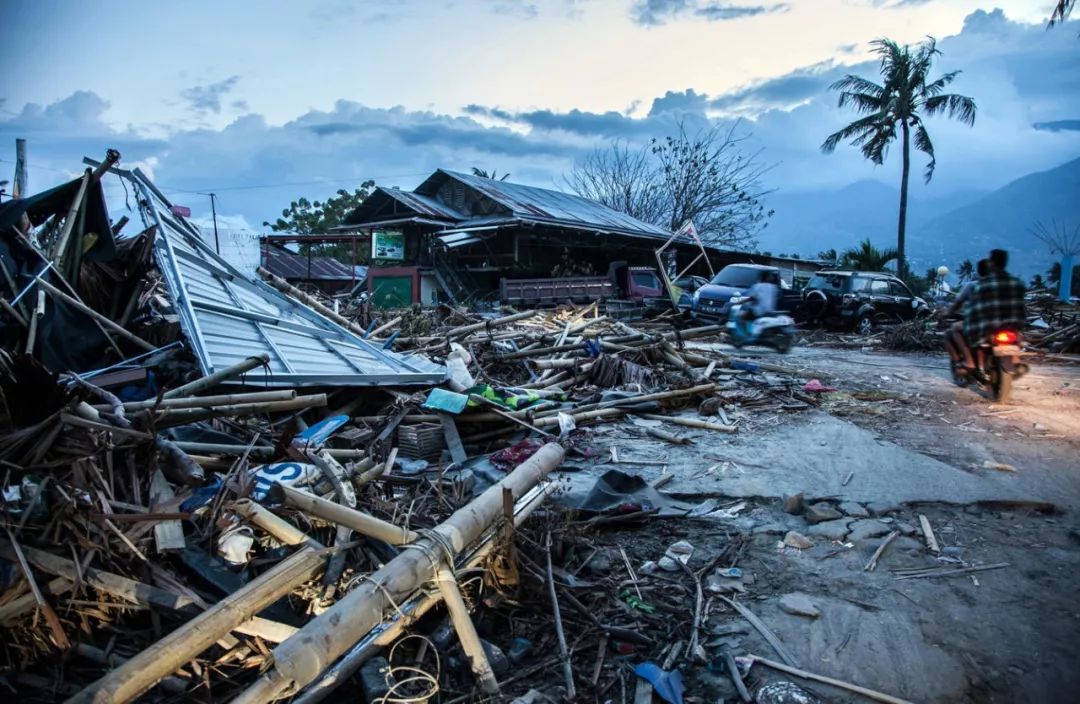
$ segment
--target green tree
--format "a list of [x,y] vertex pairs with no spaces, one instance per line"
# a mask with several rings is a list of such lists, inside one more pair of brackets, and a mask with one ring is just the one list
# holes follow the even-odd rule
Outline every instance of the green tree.
[[883,163],[890,144],[899,136],[902,144],[902,173],[897,237],[898,271],[902,277],[906,269],[905,243],[911,144],[929,157],[923,178],[929,183],[936,165],[934,147],[924,124],[924,117],[943,114],[969,125],[974,125],[976,106],[973,98],[943,92],[960,71],[946,73],[932,81],[929,76],[934,59],[941,53],[936,47],[936,40],[932,37],[914,47],[902,46],[889,39],[880,39],[870,42],[874,52],[880,57],[881,84],[850,74],[829,87],[840,92],[838,104],[841,108],[850,106],[864,116],[829,136],[822,145],[823,152],[832,153],[840,142],[850,140],[852,145],[860,148],[865,158],[879,165]]
[[960,264],[957,270],[957,273],[960,283],[965,283],[973,278],[975,274],[975,267],[970,259],[965,259]]
[[834,266],[839,263],[839,255],[835,247],[827,250],[824,250],[816,254],[814,258],[827,264],[827,265]]
[[843,267],[864,271],[882,271],[888,262],[898,259],[897,250],[889,248],[880,250],[875,247],[869,239],[865,239],[857,247],[846,250],[840,255],[840,262]]
[[289,207],[282,211],[282,215],[273,223],[264,220],[263,227],[269,227],[272,231],[299,234],[320,234],[329,233],[331,229],[342,224],[345,217],[365,200],[375,186],[374,181],[369,180],[363,182],[360,187],[351,192],[340,188],[335,195],[324,201],[311,201],[302,197],[290,203]]
[[489,173],[487,170],[476,167],[472,167],[472,172],[474,176],[491,179],[494,180],[505,181],[510,177],[510,172],[504,173],[500,178],[494,169]]
[[1029,288],[1035,290],[1039,290],[1046,289],[1047,285],[1041,274],[1035,274],[1030,281]]

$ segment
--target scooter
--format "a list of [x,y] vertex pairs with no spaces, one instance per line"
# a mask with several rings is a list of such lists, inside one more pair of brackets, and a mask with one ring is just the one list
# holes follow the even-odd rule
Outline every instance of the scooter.
[[748,322],[742,319],[741,311],[744,305],[749,305],[751,299],[744,297],[737,297],[732,299],[726,328],[731,342],[736,348],[751,345],[759,345],[771,347],[781,353],[787,353],[793,345],[795,334],[795,320],[784,313],[774,312]]
[[1020,335],[1014,330],[1004,329],[996,332],[986,341],[971,350],[980,366],[977,374],[969,375],[960,362],[952,362],[951,369],[954,383],[962,387],[974,385],[982,389],[992,400],[1003,403],[1007,401],[1011,393],[1012,383],[1030,370],[1029,366],[1020,360],[1023,354]]

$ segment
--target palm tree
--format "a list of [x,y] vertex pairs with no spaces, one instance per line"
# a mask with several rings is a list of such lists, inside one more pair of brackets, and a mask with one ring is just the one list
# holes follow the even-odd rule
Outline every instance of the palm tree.
[[823,152],[832,153],[841,141],[850,139],[853,146],[860,147],[864,156],[875,164],[882,164],[891,142],[897,138],[898,126],[902,142],[902,173],[897,241],[898,272],[902,277],[905,272],[905,240],[911,143],[930,158],[924,173],[926,183],[931,180],[936,163],[933,145],[924,124],[924,117],[943,113],[970,126],[974,124],[976,108],[973,98],[942,92],[953,81],[960,71],[948,72],[931,82],[928,75],[935,57],[941,53],[936,47],[936,40],[931,37],[915,47],[901,46],[889,39],[880,39],[870,42],[874,52],[880,56],[880,71],[883,81],[881,85],[855,75],[849,75],[831,85],[828,89],[840,91],[839,107],[851,106],[864,116],[829,136],[822,145]]
[[474,176],[495,180],[506,181],[510,175],[509,171],[500,177],[497,177],[496,173],[493,169],[490,173],[487,170],[476,167],[472,167],[472,172]]
[[882,271],[888,262],[898,259],[898,251],[891,248],[880,250],[873,246],[869,239],[865,239],[857,247],[846,250],[840,255],[840,261],[843,267],[863,271]]
[[1057,24],[1065,22],[1076,0],[1058,0],[1050,18],[1048,26],[1052,27]]
[[820,261],[824,262],[831,266],[835,266],[839,260],[839,256],[837,251],[834,247],[829,249],[821,251],[815,255],[815,258]]
[[970,259],[965,259],[960,264],[957,270],[957,274],[960,282],[964,283],[973,278],[975,273],[975,267]]

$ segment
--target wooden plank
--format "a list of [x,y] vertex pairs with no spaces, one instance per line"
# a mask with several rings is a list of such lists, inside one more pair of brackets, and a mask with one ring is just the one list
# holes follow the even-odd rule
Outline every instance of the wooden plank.
[[[164,553],[171,550],[182,550],[187,547],[182,523],[178,520],[166,520],[155,523],[153,527],[156,548],[159,553]],[[151,477],[149,498],[151,511],[163,503],[175,498],[175,492],[159,469],[155,469]]]
[[940,553],[940,548],[928,519],[925,515],[919,514],[920,525],[928,548],[932,553],[936,554]]
[[462,464],[467,461],[468,456],[464,449],[454,418],[449,413],[439,413],[441,423],[445,439],[453,461],[458,464]]
[[[134,604],[145,606],[159,606],[177,610],[182,609],[194,603],[192,599],[140,582],[87,566],[82,573],[83,583]],[[28,561],[42,571],[71,580],[76,582],[78,571],[76,565],[72,561],[45,551],[29,547],[23,547],[23,551]],[[12,561],[17,559],[11,544],[6,541],[0,544],[0,556]]]

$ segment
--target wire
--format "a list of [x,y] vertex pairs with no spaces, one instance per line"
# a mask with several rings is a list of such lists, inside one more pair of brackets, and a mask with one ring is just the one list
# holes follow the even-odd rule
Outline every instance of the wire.
[[[387,659],[389,664],[384,675],[388,690],[387,694],[376,700],[376,704],[423,704],[438,694],[440,688],[438,682],[441,675],[441,661],[437,650],[431,640],[420,634],[409,634],[397,640],[391,647]],[[420,640],[428,645],[428,650],[433,653],[435,660],[435,675],[431,674],[417,666],[403,665],[394,665],[395,655],[401,644],[414,639]],[[414,686],[422,683],[427,686],[414,695],[396,696],[397,691],[408,685]],[[410,675],[402,679],[398,679],[398,672]]]

